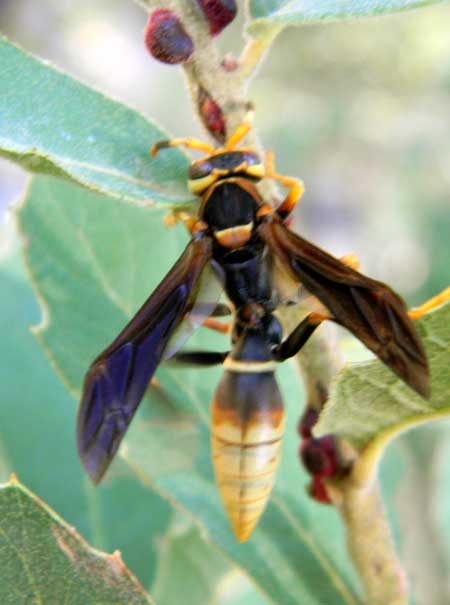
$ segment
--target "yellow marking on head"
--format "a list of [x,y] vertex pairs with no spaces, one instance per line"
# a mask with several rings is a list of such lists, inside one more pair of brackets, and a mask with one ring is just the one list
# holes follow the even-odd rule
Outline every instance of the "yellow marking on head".
[[254,225],[253,221],[245,225],[241,225],[213,232],[220,245],[226,248],[233,249],[239,248],[245,245],[251,237]]
[[263,178],[265,175],[265,170],[263,164],[253,164],[255,165],[250,165],[246,168],[245,173],[253,177],[258,178]]
[[188,187],[191,192],[197,195],[202,193],[218,180],[218,176],[211,172],[211,173],[203,177],[194,179],[188,179]]

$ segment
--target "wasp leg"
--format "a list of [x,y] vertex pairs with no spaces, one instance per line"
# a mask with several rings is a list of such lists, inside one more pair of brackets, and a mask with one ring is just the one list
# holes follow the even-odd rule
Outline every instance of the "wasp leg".
[[188,231],[192,234],[194,227],[198,220],[198,217],[185,211],[179,210],[173,210],[166,215],[164,219],[164,223],[166,226],[171,228],[175,226],[178,222],[182,222]]
[[277,209],[277,213],[284,221],[293,210],[304,192],[304,186],[302,181],[296,178],[278,174],[275,169],[274,159],[274,155],[272,151],[267,151],[265,160],[266,172],[266,177],[277,181],[289,189],[286,197]]
[[235,148],[238,144],[248,133],[251,129],[254,116],[254,111],[252,107],[250,107],[242,123],[238,125],[238,126],[228,139],[225,145],[224,150],[231,150]]
[[272,353],[276,361],[283,361],[297,354],[317,328],[324,320],[330,319],[330,317],[316,313],[311,313],[306,317],[300,323],[283,342],[273,348]]
[[222,364],[230,352],[197,351],[183,351],[175,354],[170,360],[171,361],[188,365],[192,365],[205,367]]
[[425,314],[449,300],[450,300],[450,287],[448,287],[441,292],[427,301],[419,307],[411,310],[407,313],[412,320],[418,320]]
[[251,124],[247,122],[242,122],[236,129],[227,141],[224,149],[231,150],[235,148],[240,141],[244,138],[251,128]]
[[206,319],[202,325],[207,328],[216,331],[220,333],[226,334],[230,333],[232,322],[227,322],[225,323],[210,317],[210,318]]
[[152,157],[156,157],[156,156],[161,149],[178,146],[183,146],[188,148],[197,150],[202,151],[208,154],[212,154],[215,150],[213,146],[207,143],[195,138],[180,138],[178,139],[166,140],[160,141],[154,144],[151,149],[150,153]]

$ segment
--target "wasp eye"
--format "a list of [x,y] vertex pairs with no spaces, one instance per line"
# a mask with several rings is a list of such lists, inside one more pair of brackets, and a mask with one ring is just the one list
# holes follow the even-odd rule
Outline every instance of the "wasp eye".
[[155,59],[168,64],[177,64],[187,61],[191,55],[194,49],[192,40],[173,11],[166,9],[158,9],[153,11],[149,19],[145,32],[145,43],[148,50]]
[[218,34],[228,25],[234,20],[237,12],[236,0],[196,0],[202,9],[206,18],[209,22],[211,35],[214,36]]

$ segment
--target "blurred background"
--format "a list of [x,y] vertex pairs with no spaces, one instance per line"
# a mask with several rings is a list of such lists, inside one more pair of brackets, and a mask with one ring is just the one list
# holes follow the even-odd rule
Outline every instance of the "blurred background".
[[[297,210],[297,228],[302,234],[338,256],[351,252],[358,254],[363,272],[390,284],[413,306],[442,290],[450,282],[450,38],[450,10],[448,4],[409,13],[351,23],[289,29],[280,35],[248,93],[256,108],[256,126],[264,146],[275,150],[279,172],[302,177],[307,192]],[[0,31],[10,39],[89,84],[142,111],[176,136],[205,136],[191,110],[181,69],[160,64],[149,57],[142,42],[147,16],[135,3],[124,0],[78,0],[75,6],[71,0],[41,0],[37,11],[35,0],[0,0]],[[430,482],[444,471],[450,477],[447,451],[441,444],[448,434],[448,429],[432,427],[409,433],[390,449],[384,471],[388,484],[393,461],[401,457],[408,469],[395,496],[394,506],[400,518],[400,532],[409,527],[401,549],[416,585],[417,603],[444,605],[449,590],[446,558],[450,552],[433,525],[437,516],[449,518],[449,510],[438,510],[442,502],[436,495],[443,485]],[[13,164],[0,160],[0,220],[8,221],[7,207],[21,198],[27,175]],[[223,52],[240,52],[242,16],[219,37],[218,43]],[[126,560],[138,574],[143,555],[137,553]],[[39,313],[35,308],[27,316],[27,325],[38,322]],[[154,572],[138,576],[149,587]],[[154,550],[164,552],[159,539],[156,527]],[[71,522],[83,529],[83,520],[70,518]]]

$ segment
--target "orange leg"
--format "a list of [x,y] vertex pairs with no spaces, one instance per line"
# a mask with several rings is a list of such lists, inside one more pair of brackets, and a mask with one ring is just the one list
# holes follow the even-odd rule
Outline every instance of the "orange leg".
[[174,227],[177,222],[182,222],[190,233],[192,233],[197,222],[198,222],[198,218],[194,215],[184,211],[180,210],[174,210],[165,216],[164,220],[164,224],[168,227]]
[[216,331],[220,333],[226,334],[230,333],[232,322],[227,322],[225,323],[213,318],[209,318],[203,323],[203,327]]
[[250,108],[245,116],[243,121],[236,129],[231,135],[228,139],[225,145],[224,150],[231,150],[235,148],[248,133],[251,129],[254,116],[254,112],[253,108]]
[[419,307],[411,310],[408,313],[409,317],[414,320],[418,320],[424,315],[449,300],[450,300],[450,287],[448,287],[441,292],[427,301]]
[[215,150],[214,146],[199,140],[195,138],[177,138],[179,139],[166,140],[155,143],[152,147],[150,152],[152,157],[155,157],[161,149],[178,146],[183,146],[192,149],[198,150],[206,153],[207,154],[212,154]]
[[275,170],[274,159],[274,155],[272,151],[268,151],[266,154],[266,177],[278,181],[285,187],[289,188],[286,198],[284,200],[277,209],[277,212],[284,221],[292,211],[301,197],[304,191],[304,186],[301,180],[291,177],[278,174]]

